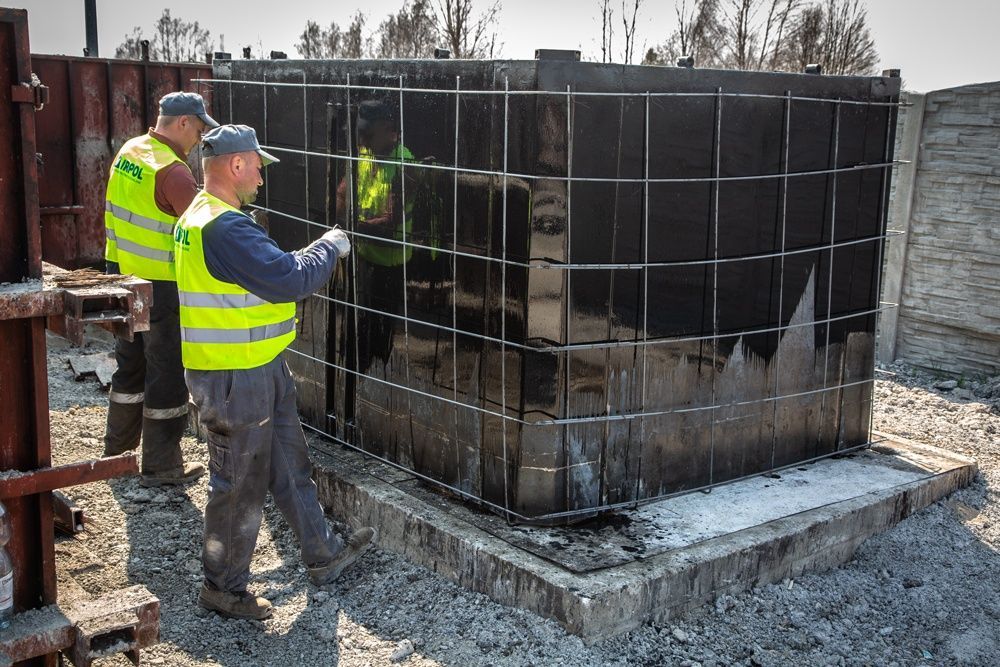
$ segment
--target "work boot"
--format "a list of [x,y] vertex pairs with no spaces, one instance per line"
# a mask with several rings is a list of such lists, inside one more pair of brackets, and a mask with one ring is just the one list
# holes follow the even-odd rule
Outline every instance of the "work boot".
[[270,617],[272,613],[272,605],[267,599],[255,596],[247,591],[236,592],[218,591],[212,590],[203,584],[198,600],[200,606],[226,617],[244,619],[262,620]]
[[373,543],[377,539],[378,533],[376,529],[369,527],[365,527],[356,531],[349,536],[343,549],[331,561],[308,568],[308,575],[312,583],[318,587],[334,582],[346,568],[356,562]]
[[140,479],[140,484],[144,487],[155,487],[186,484],[195,480],[205,473],[205,467],[199,463],[186,463],[181,467],[172,469],[167,471],[143,474]]

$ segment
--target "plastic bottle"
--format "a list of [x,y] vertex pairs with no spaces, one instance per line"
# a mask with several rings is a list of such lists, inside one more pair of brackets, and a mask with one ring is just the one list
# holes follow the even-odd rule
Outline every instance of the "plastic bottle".
[[5,547],[11,536],[9,516],[4,505],[0,502],[0,629],[8,627],[13,616],[13,567]]

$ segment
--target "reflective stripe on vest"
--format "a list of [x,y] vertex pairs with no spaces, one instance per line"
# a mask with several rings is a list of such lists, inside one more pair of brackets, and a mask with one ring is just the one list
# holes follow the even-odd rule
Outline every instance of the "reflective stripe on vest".
[[[374,153],[368,148],[362,147],[359,151],[360,159],[357,164],[357,184],[359,214],[363,220],[383,216],[388,211],[389,201],[399,165],[376,161]],[[356,245],[358,256],[374,264],[382,266],[401,266],[412,258],[413,248],[394,243],[386,243],[359,239]],[[400,241],[404,241],[404,221],[406,241],[410,241],[413,225],[412,215],[414,198],[410,197],[405,203],[403,220],[396,226],[390,238]],[[399,143],[388,157],[379,159],[387,161],[412,161],[415,156],[405,147]]]
[[224,213],[231,212],[243,215],[240,211],[205,191],[200,191],[178,222],[175,234],[175,260],[180,314],[182,360],[185,368],[200,370],[248,369],[264,365],[279,355],[295,337],[295,303],[274,304],[260,298],[237,285],[215,279],[208,270],[204,257],[203,231]]
[[161,211],[155,203],[156,173],[181,160],[171,148],[147,134],[127,141],[115,158],[110,170],[105,206],[106,260],[118,263],[120,272],[151,280],[175,280],[173,260],[173,232],[177,219]]
[[262,341],[277,337],[295,330],[295,318],[294,317],[283,322],[274,324],[268,324],[247,329],[222,329],[183,327],[181,334],[182,341],[197,343],[246,343]]

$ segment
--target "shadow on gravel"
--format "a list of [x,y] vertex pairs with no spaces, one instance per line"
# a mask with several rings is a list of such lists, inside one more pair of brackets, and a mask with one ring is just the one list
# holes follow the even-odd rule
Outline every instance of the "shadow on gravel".
[[126,514],[128,542],[131,548],[127,568],[128,582],[145,585],[161,601],[160,641],[173,644],[193,660],[234,667],[252,665],[336,665],[339,661],[337,646],[338,606],[324,604],[333,597],[310,586],[302,568],[294,535],[271,502],[265,506],[265,518],[252,567],[250,590],[270,600],[275,608],[272,619],[265,622],[227,619],[197,607],[197,598],[202,582],[201,552],[204,514],[192,501],[186,488],[144,489],[134,478],[111,481],[112,493]]

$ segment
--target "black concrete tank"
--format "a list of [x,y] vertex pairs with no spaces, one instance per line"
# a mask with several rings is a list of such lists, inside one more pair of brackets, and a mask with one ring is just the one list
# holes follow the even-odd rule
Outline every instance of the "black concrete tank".
[[[849,450],[869,442],[878,291],[900,78],[848,77],[612,65],[566,61],[245,61],[215,62],[214,113],[221,120],[249,124],[283,162],[268,168],[257,206],[267,209],[271,235],[285,248],[298,248],[338,223],[352,233],[356,248],[328,290],[307,300],[301,309],[299,337],[288,357],[298,378],[303,416],[309,425],[524,522],[567,523],[630,504],[725,482]],[[412,155],[403,165],[385,148],[366,164],[358,134],[359,106],[374,104]],[[373,169],[393,169],[385,217],[374,214],[357,187]],[[396,267],[372,262],[357,250],[363,245],[413,251]]]

